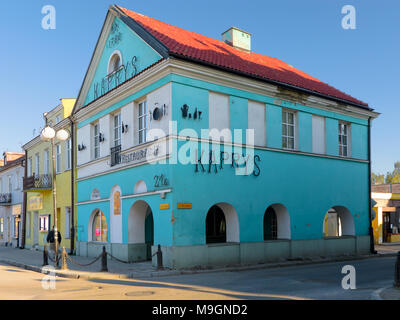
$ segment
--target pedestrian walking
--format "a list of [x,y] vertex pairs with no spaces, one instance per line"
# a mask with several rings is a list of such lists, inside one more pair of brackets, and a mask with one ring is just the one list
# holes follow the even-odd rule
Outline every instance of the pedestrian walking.
[[[50,248],[54,255],[55,258],[56,250],[55,238],[54,225],[52,229],[48,234],[46,240],[49,244],[50,242]],[[61,240],[62,240],[60,232],[57,232],[58,244],[58,250],[56,251],[59,251]]]

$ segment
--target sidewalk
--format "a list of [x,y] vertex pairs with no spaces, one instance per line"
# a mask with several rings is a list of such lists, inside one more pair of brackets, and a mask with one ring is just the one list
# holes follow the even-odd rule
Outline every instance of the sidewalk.
[[372,298],[374,300],[400,300],[400,288],[388,287],[384,288],[382,288],[378,290],[373,293]]
[[[72,278],[96,279],[94,278],[109,279],[148,278],[175,275],[202,273],[251,270],[291,266],[346,261],[357,260],[378,257],[396,256],[397,251],[389,250],[376,246],[378,254],[374,255],[352,256],[345,256],[325,258],[306,258],[299,260],[286,261],[271,263],[266,263],[250,265],[238,265],[222,267],[208,268],[197,268],[178,270],[173,270],[169,269],[159,270],[151,265],[151,261],[131,263],[123,263],[108,259],[107,264],[109,272],[100,272],[101,268],[101,258],[90,266],[84,267],[76,265],[67,260],[68,270],[56,270],[56,275],[61,277]],[[29,249],[22,249],[0,246],[0,263],[3,263],[38,272],[41,272],[43,261],[43,252]],[[88,264],[95,259],[78,256],[72,256],[71,258],[80,264]],[[50,259],[48,264],[53,265]]]
[[375,250],[379,251],[378,252],[378,253],[385,254],[390,254],[394,253],[395,254],[400,251],[400,243],[387,243],[383,244],[375,245]]

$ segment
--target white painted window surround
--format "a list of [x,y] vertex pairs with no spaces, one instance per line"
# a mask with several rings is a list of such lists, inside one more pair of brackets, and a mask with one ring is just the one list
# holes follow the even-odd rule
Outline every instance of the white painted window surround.
[[119,50],[115,50],[110,56],[107,69],[107,73],[108,75],[119,69],[122,65],[122,55],[120,51]]
[[339,156],[346,157],[351,157],[351,127],[349,123],[345,122],[339,122],[338,133],[339,152]]
[[282,145],[283,149],[286,149],[293,150],[297,149],[297,114],[298,113],[293,110],[282,109]]
[[229,96],[213,92],[209,92],[209,130],[216,129],[220,131],[226,129],[230,130],[230,113],[229,100]]
[[248,101],[248,129],[254,129],[254,146],[266,146],[266,105],[263,103],[252,101]]
[[313,153],[321,154],[325,154],[326,152],[326,133],[325,118],[320,116],[312,115],[312,149]]

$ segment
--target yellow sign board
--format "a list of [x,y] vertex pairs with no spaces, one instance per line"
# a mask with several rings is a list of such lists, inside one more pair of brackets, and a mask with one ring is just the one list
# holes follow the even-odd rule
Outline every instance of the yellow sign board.
[[41,210],[43,207],[43,197],[41,194],[40,196],[32,197],[28,199],[28,210],[30,211],[37,210]]
[[192,203],[178,203],[178,209],[192,209]]
[[160,204],[160,210],[165,210],[170,208],[170,207],[169,203],[163,203],[165,204]]
[[121,206],[120,191],[119,193],[118,191],[114,193],[114,215],[120,215],[121,213]]

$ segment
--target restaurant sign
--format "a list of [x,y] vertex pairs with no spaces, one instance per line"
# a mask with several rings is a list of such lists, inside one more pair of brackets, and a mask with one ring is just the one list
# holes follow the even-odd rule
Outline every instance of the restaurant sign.
[[31,211],[35,210],[39,210],[43,209],[43,196],[41,195],[39,196],[32,197],[28,199],[28,210]]

